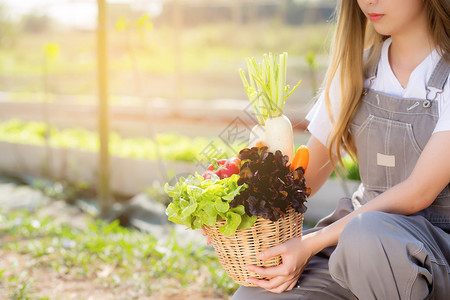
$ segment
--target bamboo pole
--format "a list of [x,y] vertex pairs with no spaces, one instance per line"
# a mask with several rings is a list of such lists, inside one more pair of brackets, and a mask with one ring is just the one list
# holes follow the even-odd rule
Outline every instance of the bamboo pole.
[[97,41],[98,78],[99,97],[98,106],[98,125],[100,149],[99,150],[98,181],[98,198],[101,216],[104,216],[109,210],[112,204],[111,201],[111,197],[109,177],[110,174],[108,141],[109,129],[109,118],[108,95],[108,74],[107,67],[108,63],[107,38],[107,11],[106,0],[97,0],[98,6],[98,18]]
[[41,111],[43,120],[46,125],[44,136],[45,140],[45,148],[46,152],[45,159],[42,166],[42,175],[47,178],[50,178],[52,174],[51,175],[50,169],[51,169],[50,165],[52,158],[52,153],[50,144],[51,130],[51,123],[49,119],[49,110],[48,106],[49,90],[49,82],[48,78],[49,66],[49,60],[46,54],[44,58],[43,69],[43,90],[42,107]]

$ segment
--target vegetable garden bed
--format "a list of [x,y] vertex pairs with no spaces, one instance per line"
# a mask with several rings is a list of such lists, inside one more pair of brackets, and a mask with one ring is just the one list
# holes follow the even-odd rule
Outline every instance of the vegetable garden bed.
[[[46,177],[57,180],[63,180],[74,183],[84,182],[95,186],[97,182],[98,155],[96,152],[92,152],[69,148],[47,148],[43,146],[4,142],[0,141],[0,149],[2,149],[2,157],[0,160],[0,171],[11,174],[17,175],[21,175],[25,174],[35,176]],[[164,164],[163,168],[173,175],[191,173],[202,169],[197,164],[192,162],[170,161],[164,161],[160,162],[148,160],[112,156],[110,163],[110,181],[112,192],[125,196],[130,196],[135,195],[141,192],[147,187],[151,186],[154,180],[162,180],[166,175],[161,173],[161,164]]]

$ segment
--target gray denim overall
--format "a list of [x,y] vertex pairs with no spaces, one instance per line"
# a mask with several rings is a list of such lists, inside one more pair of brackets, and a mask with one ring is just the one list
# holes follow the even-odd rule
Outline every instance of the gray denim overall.
[[[392,97],[366,88],[357,112],[351,123],[350,130],[355,141],[360,169],[362,184],[358,192],[353,198],[353,206],[357,208],[393,186],[407,179],[411,173],[421,153],[428,141],[438,121],[438,103],[433,103],[434,98],[442,92],[450,71],[450,66],[441,58],[427,84],[428,100]],[[417,213],[429,220],[432,224],[450,232],[450,183],[443,190],[431,206]],[[370,68],[369,75],[371,82],[376,76],[376,68]]]
[[[387,299],[450,299],[450,183],[439,195],[431,206],[411,216],[397,215],[379,212],[366,212],[349,222],[340,236],[338,246],[327,248],[312,258],[298,282],[298,286],[291,291],[276,295],[259,288],[240,287],[232,299],[280,299]],[[335,212],[317,223],[319,228],[328,225],[349,213],[388,189],[408,178],[436,125],[438,118],[438,103],[432,103],[437,93],[441,92],[449,75],[450,66],[441,60],[435,69],[427,85],[427,99],[411,99],[394,97],[366,88],[350,129],[355,140],[362,182],[360,187],[351,198],[341,198]],[[376,78],[377,63],[369,71],[367,78]]]

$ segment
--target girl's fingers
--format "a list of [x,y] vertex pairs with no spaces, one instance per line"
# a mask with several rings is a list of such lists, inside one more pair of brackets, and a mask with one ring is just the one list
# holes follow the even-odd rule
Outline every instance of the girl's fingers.
[[204,235],[202,236],[207,236],[207,245],[210,245],[211,243],[211,241],[207,234],[207,232],[204,228],[202,234]]
[[281,287],[284,282],[284,278],[280,277],[276,277],[269,280],[259,279],[252,277],[250,277],[247,281],[250,283],[254,284],[269,291],[276,290],[277,290],[277,288]]
[[256,273],[261,276],[264,277],[273,277],[285,275],[284,268],[283,264],[280,264],[280,265],[272,267],[261,267],[253,265],[248,265],[247,268],[250,271]]
[[270,248],[268,248],[259,253],[257,256],[258,259],[266,260],[273,257],[278,256],[286,252],[286,248],[285,244],[281,244]]
[[282,293],[282,292],[290,290],[289,287],[291,284],[290,282],[286,282],[275,288],[270,290],[269,291],[273,293]]
[[289,286],[286,290],[289,291],[293,289],[297,284],[298,280],[294,280]]
[[282,292],[291,290],[295,287],[297,283],[297,279],[296,278],[288,280],[287,281],[285,277],[278,276],[280,277],[275,277],[269,280],[258,279],[253,277],[250,277],[247,281],[250,283],[254,284],[271,292],[276,293],[282,293]]

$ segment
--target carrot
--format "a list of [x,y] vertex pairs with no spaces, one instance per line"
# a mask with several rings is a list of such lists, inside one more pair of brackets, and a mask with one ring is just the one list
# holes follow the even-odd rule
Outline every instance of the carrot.
[[291,168],[292,170],[296,170],[297,168],[301,167],[306,171],[308,165],[309,159],[309,149],[304,145],[303,145],[298,148],[294,157],[291,164]]
[[255,147],[259,147],[260,148],[265,146],[266,145],[262,142],[260,141],[256,143]]

